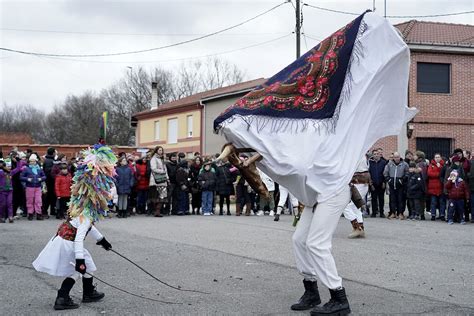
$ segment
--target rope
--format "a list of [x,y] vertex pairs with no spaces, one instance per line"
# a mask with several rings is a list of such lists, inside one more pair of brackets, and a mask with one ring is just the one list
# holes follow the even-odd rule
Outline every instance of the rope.
[[153,275],[137,264],[125,256],[112,249],[109,250],[129,262],[135,266],[154,279],[160,283],[170,288],[180,291],[187,292],[191,292],[203,294],[212,294],[208,292],[198,291],[200,290],[183,289],[179,286],[174,286],[167,283],[161,280]]

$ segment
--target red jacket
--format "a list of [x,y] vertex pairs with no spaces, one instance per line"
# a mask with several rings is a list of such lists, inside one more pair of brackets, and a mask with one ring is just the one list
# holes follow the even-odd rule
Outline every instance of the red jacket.
[[465,181],[460,181],[457,187],[455,186],[453,182],[448,180],[445,185],[446,190],[448,191],[448,195],[449,199],[458,200],[462,200],[464,199],[469,200],[470,196],[470,193]]
[[441,169],[442,169],[444,165],[444,161],[442,159],[440,162],[440,167],[438,167],[435,160],[433,159],[427,169],[428,184],[427,189],[428,187],[427,193],[430,195],[440,196],[442,193],[443,189],[443,185],[440,178]]
[[58,174],[56,177],[55,182],[55,192],[57,197],[70,197],[71,195],[71,188],[72,178],[70,174],[69,173],[66,175],[62,174]]
[[135,174],[136,182],[136,190],[147,190],[149,187],[149,177],[146,176],[146,167],[147,167],[146,163],[142,164],[137,163],[135,166],[136,170]]

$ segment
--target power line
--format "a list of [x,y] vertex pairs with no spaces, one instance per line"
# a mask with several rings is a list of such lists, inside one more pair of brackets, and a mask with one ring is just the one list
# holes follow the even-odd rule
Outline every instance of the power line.
[[161,63],[179,61],[190,60],[211,57],[231,53],[263,45],[280,40],[287,37],[295,33],[293,32],[282,36],[266,41],[247,46],[235,49],[220,52],[216,53],[197,56],[180,58],[164,60],[134,61],[108,61],[90,60],[78,59],[59,57],[53,57],[49,56],[45,58],[57,60],[66,61],[71,61],[87,63],[115,64],[133,64],[156,63]]
[[[41,33],[47,33],[68,34],[91,35],[96,35],[127,36],[153,36],[157,37],[161,36],[165,37],[182,36],[198,36],[207,35],[204,33],[132,33],[110,32],[93,32],[71,31],[44,30],[40,29],[28,29],[6,28],[0,28],[0,31],[26,32]],[[234,33],[228,33],[223,35],[236,36],[258,35],[262,35],[279,34],[277,33],[240,33],[242,34]]]
[[189,43],[213,36],[219,34],[247,23],[260,17],[268,13],[289,2],[290,1],[285,1],[253,17],[234,25],[199,37],[188,40],[175,43],[163,46],[148,49],[124,52],[101,54],[65,54],[43,53],[34,52],[18,50],[9,48],[0,47],[0,50],[23,54],[30,55],[34,55],[48,57],[103,57],[123,55],[135,54],[147,52],[154,51],[177,46]]
[[[424,15],[405,15],[407,16],[399,15],[388,15],[385,17],[390,18],[421,18],[438,17],[451,16],[469,14],[474,13],[474,9],[470,11],[466,11],[451,13],[440,14]],[[324,11],[349,15],[355,16],[359,16],[361,14],[359,13],[337,10],[321,7],[306,3],[304,3],[304,5],[312,8]]]

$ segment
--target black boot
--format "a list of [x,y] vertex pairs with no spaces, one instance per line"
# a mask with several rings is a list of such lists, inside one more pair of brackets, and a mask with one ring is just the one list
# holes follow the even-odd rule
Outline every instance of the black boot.
[[316,306],[311,312],[311,316],[330,315],[337,315],[342,316],[347,315],[351,313],[349,303],[346,296],[345,289],[341,287],[341,288],[334,290],[330,290],[331,299],[327,303],[322,306]]
[[73,302],[72,298],[69,295],[70,291],[75,283],[75,280],[71,278],[66,278],[63,282],[60,289],[58,291],[57,297],[55,301],[54,308],[56,310],[78,309],[79,305]]
[[279,221],[280,217],[280,215],[279,214],[275,214],[274,217],[274,221]]
[[305,291],[303,295],[296,304],[291,305],[291,310],[307,310],[312,308],[321,303],[321,301],[316,281],[313,281],[303,280],[304,288],[305,286]]
[[96,291],[95,287],[93,284],[93,278],[86,278],[82,277],[83,283],[83,298],[82,302],[84,303],[95,302],[101,300],[105,295],[104,293]]

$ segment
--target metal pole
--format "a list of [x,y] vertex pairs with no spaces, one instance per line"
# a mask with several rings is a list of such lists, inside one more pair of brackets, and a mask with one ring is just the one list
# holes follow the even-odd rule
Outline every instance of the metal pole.
[[384,0],[384,18],[386,18],[387,13],[386,0]]
[[300,43],[301,27],[301,23],[300,18],[301,20],[300,5],[300,0],[294,0],[296,1],[296,5],[295,9],[296,13],[296,55],[297,60],[300,56]]

